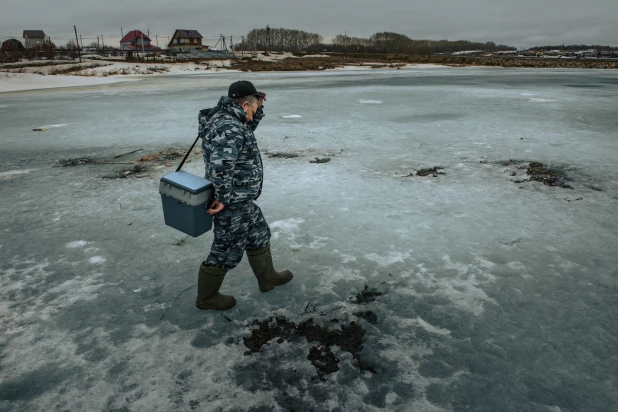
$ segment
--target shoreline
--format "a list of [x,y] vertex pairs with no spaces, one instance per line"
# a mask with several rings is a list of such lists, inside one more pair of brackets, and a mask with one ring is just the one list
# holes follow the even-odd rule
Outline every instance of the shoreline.
[[618,61],[588,60],[508,58],[457,56],[385,55],[312,55],[299,57],[291,54],[275,55],[260,55],[256,58],[172,63],[150,62],[131,62],[111,60],[92,61],[81,63],[71,62],[43,65],[38,62],[28,62],[17,65],[4,65],[0,72],[0,94],[35,90],[104,85],[132,81],[139,81],[150,76],[161,76],[207,74],[222,72],[307,72],[333,70],[409,69],[414,67],[433,68],[489,67],[508,68],[596,69],[605,70],[618,69]]
[[[39,72],[34,73],[6,72],[0,71],[0,97],[4,93],[13,93],[17,92],[61,88],[104,85],[118,83],[140,81],[152,77],[160,77],[180,75],[197,75],[206,74],[244,72],[233,66],[233,62],[227,61],[221,61],[216,67],[205,66],[199,63],[161,64],[128,63],[124,62],[97,66],[84,66],[83,71],[66,74],[43,74]],[[377,62],[362,64],[339,65],[325,70],[349,70],[368,71],[380,68],[408,68],[417,67],[434,68],[447,67],[442,65],[428,64],[410,64],[391,66]],[[319,70],[309,68],[303,71],[308,73]],[[53,70],[57,65],[44,66],[49,70]],[[36,70],[40,71],[41,67],[33,66],[32,71]],[[289,70],[298,72],[300,70]]]

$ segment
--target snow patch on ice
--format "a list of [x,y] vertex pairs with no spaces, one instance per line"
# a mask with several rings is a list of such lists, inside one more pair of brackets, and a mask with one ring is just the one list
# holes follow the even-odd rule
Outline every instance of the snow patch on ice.
[[157,310],[163,310],[165,309],[167,304],[165,303],[160,303],[156,304],[150,304],[143,307],[144,312],[147,312]]
[[48,293],[60,295],[50,303],[57,307],[67,307],[78,301],[89,300],[94,300],[97,296],[96,291],[106,284],[99,282],[103,275],[99,274],[95,274],[84,277],[78,276],[63,283],[49,290]]
[[298,115],[284,115],[286,116],[282,116],[282,118],[289,119],[303,118],[302,117],[304,116]]
[[366,278],[364,276],[360,275],[358,271],[348,268],[343,267],[339,268],[329,268],[331,267],[322,269],[324,275],[321,279],[319,284],[316,288],[316,292],[338,296],[338,294],[333,291],[336,283],[340,281],[344,281],[360,283],[366,282]]
[[24,169],[20,170],[13,170],[4,172],[0,172],[0,178],[8,178],[12,176],[23,174],[28,174],[33,171],[38,170],[36,169]]
[[358,103],[363,104],[373,104],[377,105],[382,103],[382,101],[378,100],[367,100],[362,99],[358,100]]
[[67,248],[73,249],[74,248],[80,248],[85,246],[89,243],[88,242],[83,240],[78,240],[80,241],[74,241],[67,244],[66,247]]
[[67,126],[69,124],[54,124],[50,125],[40,126],[42,128],[58,128]]
[[[285,236],[289,242],[294,242],[296,235],[300,228],[300,225],[306,220],[298,218],[291,218],[288,219],[276,221],[270,224],[271,234],[273,240],[277,240],[281,235]],[[300,246],[295,244],[292,246]]]
[[548,99],[536,98],[529,98],[528,101],[531,102],[556,102],[557,100]]
[[407,319],[401,318],[399,319],[402,325],[405,326],[415,327],[419,327],[430,333],[441,335],[450,335],[451,331],[447,329],[432,325],[424,320],[420,317],[413,319]]
[[101,264],[105,262],[107,260],[101,256],[94,256],[88,259],[89,263],[94,264]]
[[334,248],[333,253],[336,253],[340,255],[342,259],[342,263],[356,262],[356,257],[351,255],[346,254]]
[[519,270],[521,270],[525,269],[525,265],[518,261],[515,261],[507,263],[507,266],[512,269]]
[[[64,281],[57,280],[56,272],[49,270],[50,263],[46,260],[42,262],[26,261],[12,261],[13,267],[1,272],[0,281],[0,301],[12,303],[17,302],[27,303],[28,310],[22,311],[10,311],[10,317],[0,316],[0,330],[8,331],[18,327],[25,318],[31,321],[35,319],[47,319],[61,309],[77,302],[96,298],[98,289],[106,284],[101,281],[102,275],[97,273],[80,276],[76,276]],[[36,289],[37,293],[33,293]]]
[[386,394],[385,399],[385,403],[389,405],[392,405],[397,399],[399,397],[397,393],[393,392],[390,392]]
[[368,254],[364,257],[376,263],[380,266],[386,266],[391,265],[395,263],[401,263],[410,257],[410,252],[390,252],[384,256],[373,253]]
[[291,218],[289,219],[276,221],[270,224],[271,231],[273,229],[288,233],[299,229],[299,225],[304,222],[304,219],[296,218]]
[[[477,316],[484,312],[484,305],[488,303],[498,304],[495,300],[489,297],[483,289],[484,285],[492,284],[496,280],[495,276],[485,271],[486,262],[479,258],[475,263],[454,262],[446,254],[443,258],[443,264],[429,270],[421,264],[417,265],[418,270],[416,274],[408,280],[407,287],[398,288],[393,292],[405,295],[418,297],[427,296],[437,296],[446,298],[457,308],[467,311]],[[426,292],[419,292],[415,291],[415,285],[421,285]]]
[[320,237],[318,236],[307,246],[311,249],[315,249],[323,247],[326,243],[329,238],[327,237]]

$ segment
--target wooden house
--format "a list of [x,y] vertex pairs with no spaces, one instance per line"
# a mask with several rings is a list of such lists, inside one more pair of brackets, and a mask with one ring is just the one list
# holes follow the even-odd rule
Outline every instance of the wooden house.
[[23,30],[23,37],[25,40],[25,47],[29,49],[31,48],[35,48],[44,46],[45,42],[45,33],[41,30]]
[[168,50],[183,52],[206,51],[208,50],[208,46],[204,46],[202,43],[203,36],[199,32],[195,30],[177,29],[171,39],[168,45]]

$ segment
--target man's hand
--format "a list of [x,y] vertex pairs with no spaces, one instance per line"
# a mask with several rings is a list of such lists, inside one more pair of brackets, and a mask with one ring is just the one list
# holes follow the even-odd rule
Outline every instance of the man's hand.
[[218,213],[224,209],[225,205],[219,201],[218,200],[214,200],[207,211],[208,214],[213,215]]
[[[265,101],[267,100],[265,95],[264,97],[260,97],[258,98],[259,102],[259,106],[262,106]],[[260,93],[266,94],[262,91],[257,91]]]

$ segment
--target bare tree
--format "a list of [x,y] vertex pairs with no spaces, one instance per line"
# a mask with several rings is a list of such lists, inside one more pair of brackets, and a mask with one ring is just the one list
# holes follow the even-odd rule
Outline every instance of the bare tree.
[[255,50],[269,50],[281,52],[303,52],[315,45],[323,42],[323,38],[321,35],[297,30],[278,28],[269,28],[269,30],[265,29],[254,29],[249,32],[244,40],[247,48]]

